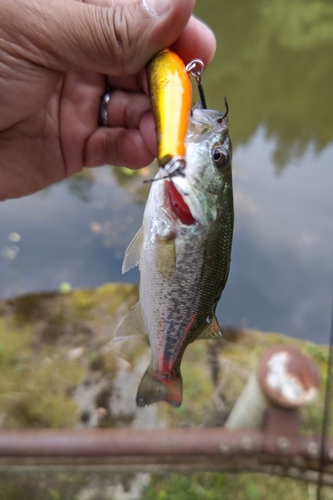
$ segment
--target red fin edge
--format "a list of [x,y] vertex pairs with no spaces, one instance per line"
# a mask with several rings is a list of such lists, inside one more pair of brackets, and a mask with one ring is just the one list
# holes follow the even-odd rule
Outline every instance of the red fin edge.
[[168,377],[158,372],[155,372],[148,368],[141,380],[137,393],[136,401],[137,407],[143,407],[159,401],[165,401],[174,407],[180,407],[182,400],[182,380],[180,372],[178,376],[172,376],[168,373]]

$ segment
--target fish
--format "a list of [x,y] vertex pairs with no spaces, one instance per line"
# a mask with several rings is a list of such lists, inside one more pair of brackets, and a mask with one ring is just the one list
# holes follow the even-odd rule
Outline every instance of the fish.
[[188,119],[192,105],[192,87],[189,74],[184,63],[178,55],[169,49],[165,49],[156,55],[148,64],[146,69],[150,101],[156,124],[158,150],[157,153],[158,164],[162,167],[166,165],[174,158],[183,159],[185,154],[185,138],[188,126]]
[[174,407],[180,407],[182,400],[182,379],[180,369],[183,354],[188,345],[197,339],[206,338],[222,338],[222,333],[216,317],[216,308],[228,278],[230,265],[234,219],[232,176],[232,147],[229,135],[228,118],[225,113],[209,109],[204,109],[198,104],[191,109],[185,140],[185,167],[171,175],[166,175],[165,167],[160,167],[152,184],[144,212],[142,226],[129,245],[125,253],[122,269],[123,273],[138,265],[140,271],[139,300],[120,326],[116,335],[120,338],[144,334],[148,334],[151,350],[151,361],[139,385],[136,398],[137,407],[141,407],[164,400]]

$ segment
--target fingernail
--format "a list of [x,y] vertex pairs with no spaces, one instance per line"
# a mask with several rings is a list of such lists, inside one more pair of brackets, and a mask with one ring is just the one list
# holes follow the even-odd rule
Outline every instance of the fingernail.
[[169,11],[170,5],[170,0],[142,0],[144,7],[155,17],[159,17],[166,13],[168,9]]

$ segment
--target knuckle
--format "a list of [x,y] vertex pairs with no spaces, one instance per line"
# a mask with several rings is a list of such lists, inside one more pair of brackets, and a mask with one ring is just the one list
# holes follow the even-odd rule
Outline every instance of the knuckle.
[[117,6],[109,10],[108,8],[105,26],[106,32],[103,33],[107,41],[107,45],[109,49],[121,70],[126,72],[127,67],[130,56],[133,50],[134,46],[133,40],[131,34],[131,29],[134,25],[134,24],[130,10],[122,7]]

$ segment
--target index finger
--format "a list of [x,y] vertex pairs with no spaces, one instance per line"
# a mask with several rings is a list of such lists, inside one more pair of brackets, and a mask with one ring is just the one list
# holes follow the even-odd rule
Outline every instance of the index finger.
[[[185,64],[194,59],[202,59],[206,68],[212,62],[216,49],[216,39],[211,29],[200,20],[192,16],[190,20],[182,34],[175,43],[171,47],[181,58]],[[147,94],[147,83],[144,69],[135,75],[119,76],[107,76],[107,82],[110,87],[117,89],[121,89],[133,92],[138,92],[142,91]]]
[[211,29],[201,21],[193,16],[192,15],[189,21],[183,32],[175,43],[171,47],[181,58],[186,64],[194,59],[201,59],[206,67],[211,63],[216,51],[216,39]]

